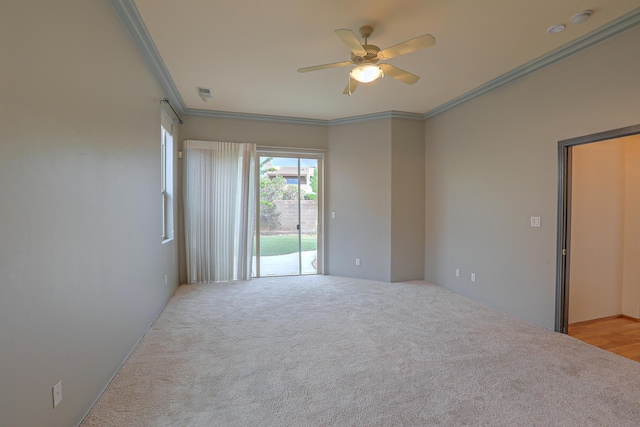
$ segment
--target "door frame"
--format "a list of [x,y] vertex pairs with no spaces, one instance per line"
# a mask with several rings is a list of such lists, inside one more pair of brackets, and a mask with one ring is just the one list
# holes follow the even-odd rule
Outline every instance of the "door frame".
[[640,134],[640,125],[626,127],[612,130],[564,140],[558,142],[558,177],[557,254],[555,332],[568,333],[569,287],[570,266],[569,262],[571,222],[571,199],[572,147]]
[[[258,146],[256,152],[257,156],[256,167],[256,188],[259,188],[259,170],[261,157],[279,157],[303,159],[317,159],[318,180],[317,187],[317,209],[318,213],[317,234],[316,274],[320,275],[324,274],[324,212],[323,204],[324,196],[324,180],[325,154],[327,150],[321,149],[299,149],[286,147]],[[260,213],[260,191],[256,191],[256,235],[259,235]],[[262,277],[260,274],[260,250],[259,237],[256,240],[256,265],[255,278]]]

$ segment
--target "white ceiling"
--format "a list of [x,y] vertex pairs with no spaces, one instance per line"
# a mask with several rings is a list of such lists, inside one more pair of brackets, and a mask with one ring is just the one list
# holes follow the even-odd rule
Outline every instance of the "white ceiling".
[[[389,111],[427,113],[522,66],[586,37],[639,7],[640,0],[315,0],[225,0],[133,0],[140,16],[181,98],[186,111],[199,110],[331,120]],[[389,77],[369,84],[361,84],[352,96],[342,95],[351,66],[301,74],[296,71],[301,67],[350,60],[349,50],[334,33],[335,28],[350,28],[357,34],[361,25],[371,25],[375,30],[368,43],[384,48],[426,33],[436,37],[436,46],[391,59],[387,62],[422,77],[415,85],[407,85]],[[580,25],[571,24],[571,16],[585,9],[592,9],[594,13],[590,20]],[[205,103],[198,95],[196,86],[212,88],[214,97]],[[546,28],[559,23],[568,25],[562,33],[550,35]]]

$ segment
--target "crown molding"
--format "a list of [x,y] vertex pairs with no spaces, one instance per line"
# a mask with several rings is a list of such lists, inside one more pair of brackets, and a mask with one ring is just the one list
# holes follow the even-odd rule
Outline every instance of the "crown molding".
[[585,49],[635,26],[640,23],[640,7],[636,9],[604,26],[589,33],[534,60],[496,78],[464,94],[425,113],[423,117],[425,120],[436,115],[456,107],[472,99],[505,85]]
[[382,112],[362,115],[331,120],[327,121],[330,126],[347,124],[384,119],[400,119],[417,120],[424,121],[423,114],[391,110],[391,111]]
[[241,113],[213,110],[191,109],[185,109],[183,114],[193,116],[231,119],[246,120],[250,120],[270,122],[287,123],[311,125],[328,126],[330,121],[319,119],[315,119],[283,116]]
[[496,78],[470,91],[423,114],[394,111],[390,111],[329,120],[228,112],[186,108],[184,102],[142,20],[133,0],[108,0],[149,67],[170,100],[181,114],[197,116],[247,120],[327,126],[337,125],[389,118],[398,118],[414,120],[424,120],[454,108],[468,101],[532,73],[635,26],[640,24],[640,7],[602,27],[591,32],[553,51]]
[[120,19],[135,45],[148,65],[152,73],[159,83],[166,95],[179,113],[184,114],[186,109],[184,102],[171,76],[147,30],[133,0],[108,0],[110,4]]
[[413,113],[392,110],[388,111],[330,120],[314,119],[294,117],[230,112],[212,110],[190,109],[186,109],[183,114],[193,116],[232,119],[245,120],[253,120],[271,122],[288,123],[309,125],[328,126],[347,124],[368,121],[384,119],[403,119],[424,121],[423,115],[419,113]]

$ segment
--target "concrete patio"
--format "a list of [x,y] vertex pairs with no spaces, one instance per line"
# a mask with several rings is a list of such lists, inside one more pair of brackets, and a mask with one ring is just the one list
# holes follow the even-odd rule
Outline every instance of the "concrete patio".
[[[300,274],[299,263],[299,252],[290,254],[273,256],[262,256],[260,264],[260,276],[275,276],[296,275]],[[316,250],[312,251],[305,251],[301,252],[302,274],[316,274],[316,270],[312,264],[316,257]],[[256,258],[254,255],[252,267],[254,274],[256,273]]]

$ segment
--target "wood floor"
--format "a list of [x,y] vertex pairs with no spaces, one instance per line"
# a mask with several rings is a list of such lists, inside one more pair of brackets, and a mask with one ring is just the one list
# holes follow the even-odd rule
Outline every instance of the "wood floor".
[[568,334],[573,337],[587,343],[614,353],[627,358],[640,362],[640,321],[633,319],[619,316],[614,317],[570,324],[568,328]]

